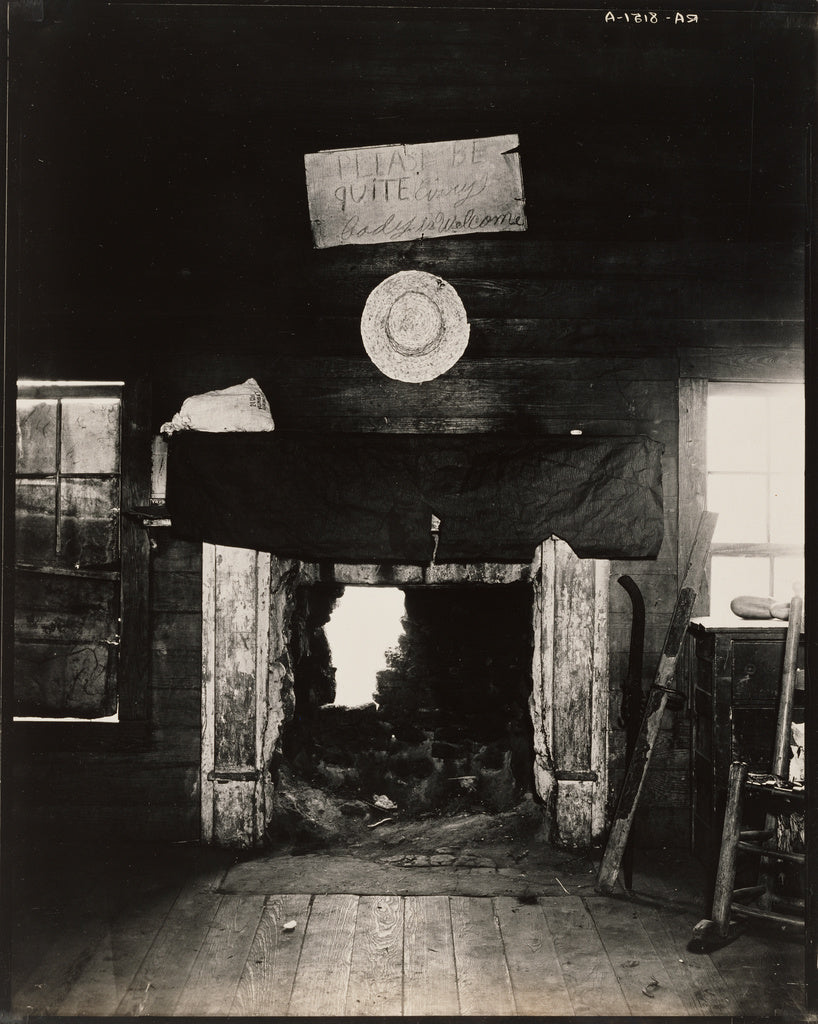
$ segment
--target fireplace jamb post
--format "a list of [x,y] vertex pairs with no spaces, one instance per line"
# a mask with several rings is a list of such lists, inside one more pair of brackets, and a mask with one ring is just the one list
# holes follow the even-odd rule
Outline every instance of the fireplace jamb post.
[[203,548],[202,677],[203,681],[200,785],[202,842],[228,847],[251,848],[263,843],[275,786],[269,770],[285,717],[282,687],[290,668],[287,652],[290,603],[295,587],[309,578],[308,568],[296,561],[279,559],[265,552],[204,543]]
[[578,558],[566,543],[553,536],[538,547],[532,568],[534,582],[534,651],[532,673],[531,717],[534,727],[535,787],[546,808],[546,834],[566,846],[587,847],[604,832],[607,805],[608,749],[608,621],[609,561]]

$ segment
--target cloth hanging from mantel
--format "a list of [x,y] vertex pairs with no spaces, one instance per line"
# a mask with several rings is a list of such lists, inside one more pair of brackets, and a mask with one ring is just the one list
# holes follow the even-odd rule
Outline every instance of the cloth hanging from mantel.
[[538,544],[553,534],[568,543],[579,557],[655,558],[663,538],[661,444],[645,437],[544,437],[515,435],[315,434],[278,431],[266,434],[218,434],[181,432],[171,437],[168,460],[167,503],[175,534],[189,539],[263,550],[308,561],[430,563],[433,549],[431,515],[441,520],[436,562],[528,562]]

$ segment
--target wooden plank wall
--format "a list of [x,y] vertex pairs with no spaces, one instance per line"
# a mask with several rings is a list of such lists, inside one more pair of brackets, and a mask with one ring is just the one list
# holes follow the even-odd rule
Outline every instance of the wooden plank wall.
[[[805,131],[812,93],[811,14],[740,14],[728,5],[694,25],[606,23],[603,11],[231,6],[149,8],[118,4],[61,13],[46,0],[44,22],[19,25],[12,35],[12,243],[20,312],[13,327],[22,376],[150,376],[155,430],[188,395],[255,376],[268,394],[278,429],[377,431],[509,431],[653,436],[664,444],[665,541],[656,562],[611,564],[611,697],[613,717],[626,664],[630,619],[627,597],[614,580],[627,571],[644,590],[647,613],[645,679],[651,678],[676,594],[678,554],[678,394],[680,378],[797,379],[803,371],[803,275]],[[464,138],[518,132],[529,228],[523,232],[313,250],[307,211],[302,155],[319,149]],[[383,377],[366,358],[359,336],[359,315],[370,290],[387,275],[407,268],[437,273],[458,289],[472,325],[469,347],[458,365],[435,382],[408,386]],[[172,545],[154,557],[154,713],[167,757],[191,751],[194,627],[197,553]],[[679,718],[668,729],[662,770],[647,798],[651,820],[679,838],[687,795],[687,722]],[[180,831],[187,834],[195,795],[179,805]],[[612,786],[622,768],[620,732],[612,750]]]

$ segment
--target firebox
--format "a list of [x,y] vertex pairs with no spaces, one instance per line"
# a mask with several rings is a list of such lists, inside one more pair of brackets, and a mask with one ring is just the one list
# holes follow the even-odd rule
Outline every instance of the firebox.
[[322,584],[301,588],[295,597],[300,637],[293,667],[294,710],[282,733],[283,759],[301,779],[339,801],[357,800],[365,804],[384,797],[405,816],[436,812],[511,810],[527,794],[534,794],[534,752],[531,716],[534,587],[528,581],[500,585],[418,586],[403,587],[402,633],[385,655],[382,670],[360,681],[371,699],[348,706],[336,699],[335,665],[323,626],[344,596],[337,586]]

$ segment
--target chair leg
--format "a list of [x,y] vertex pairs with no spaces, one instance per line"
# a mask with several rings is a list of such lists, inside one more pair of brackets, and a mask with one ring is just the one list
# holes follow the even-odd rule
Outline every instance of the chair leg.
[[741,762],[734,762],[730,768],[722,838],[714,891],[712,918],[722,938],[727,935],[730,922],[730,915],[735,883],[737,846],[740,838],[744,786],[748,772],[748,764]]

